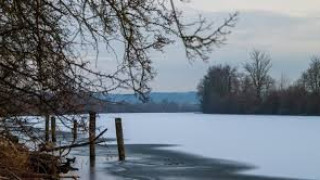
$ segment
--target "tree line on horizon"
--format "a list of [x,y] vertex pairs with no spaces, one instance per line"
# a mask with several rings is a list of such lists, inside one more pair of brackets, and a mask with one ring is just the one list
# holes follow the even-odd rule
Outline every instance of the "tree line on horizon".
[[250,54],[250,61],[244,64],[242,71],[235,67],[228,65],[215,65],[209,68],[207,73],[197,86],[201,109],[203,113],[216,114],[263,114],[286,115],[320,115],[320,57],[315,56],[312,58],[308,68],[301,74],[299,79],[291,83],[283,74],[279,80],[276,80],[270,76],[269,72],[271,68],[271,58],[269,54],[260,50],[253,50]]

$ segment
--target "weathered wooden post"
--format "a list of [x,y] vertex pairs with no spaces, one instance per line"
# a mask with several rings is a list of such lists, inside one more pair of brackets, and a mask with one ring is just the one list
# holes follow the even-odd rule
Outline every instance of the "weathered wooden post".
[[45,118],[45,142],[48,142],[49,140],[49,122],[50,121],[49,117],[50,119],[49,115],[46,115]]
[[90,112],[89,115],[89,133],[90,149],[90,166],[94,166],[95,162],[95,138],[96,134],[95,136],[96,124],[96,113],[94,112]]
[[56,119],[53,115],[51,118],[51,137],[52,135],[51,139],[52,137],[52,142],[56,142]]
[[73,140],[75,141],[77,138],[77,133],[78,125],[77,120],[74,120],[73,123]]
[[121,118],[117,118],[115,119],[116,133],[117,138],[118,152],[119,160],[122,161],[126,160],[125,159],[125,152],[123,136],[122,122]]

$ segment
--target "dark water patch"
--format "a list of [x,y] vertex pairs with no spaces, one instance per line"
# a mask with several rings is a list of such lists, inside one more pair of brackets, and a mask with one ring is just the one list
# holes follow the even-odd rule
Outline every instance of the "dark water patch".
[[[162,148],[170,146],[166,145],[157,145],[135,144],[130,145],[126,145],[127,155],[127,160],[124,162],[105,162],[109,164],[105,170],[114,176],[121,177],[124,179],[154,180],[169,179],[184,179],[191,180],[195,179],[228,180],[290,180],[285,178],[268,177],[247,175],[240,174],[241,172],[255,168],[256,167],[246,164],[237,162],[218,159],[212,159],[189,154],[173,151],[162,149]],[[115,146],[109,146],[112,149],[117,147]]]

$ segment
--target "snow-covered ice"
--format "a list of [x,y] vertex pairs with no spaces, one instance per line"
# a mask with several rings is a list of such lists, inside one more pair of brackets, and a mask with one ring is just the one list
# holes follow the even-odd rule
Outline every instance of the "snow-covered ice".
[[249,174],[270,176],[315,179],[320,179],[320,117],[282,116],[266,116],[244,115],[209,115],[189,113],[177,113],[171,114],[151,113],[149,114],[105,114],[99,115],[97,126],[110,128],[105,136],[109,138],[115,137],[114,118],[119,117],[123,118],[124,133],[126,144],[175,144],[180,146],[169,147],[169,149],[200,155],[206,157],[236,161],[246,163],[257,167],[257,168],[243,173]]

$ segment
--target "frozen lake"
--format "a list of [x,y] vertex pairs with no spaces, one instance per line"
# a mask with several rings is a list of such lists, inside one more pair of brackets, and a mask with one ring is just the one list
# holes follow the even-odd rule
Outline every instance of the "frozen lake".
[[171,114],[152,113],[148,114],[100,114],[97,126],[110,128],[105,135],[107,138],[115,138],[114,117],[121,117],[123,121],[124,135],[126,144],[173,144],[179,146],[168,147],[168,149],[202,156],[204,157],[236,161],[254,166],[257,168],[243,173],[249,174],[269,176],[311,179],[320,179],[320,117],[269,116],[241,115],[209,115],[189,113],[177,113]]

